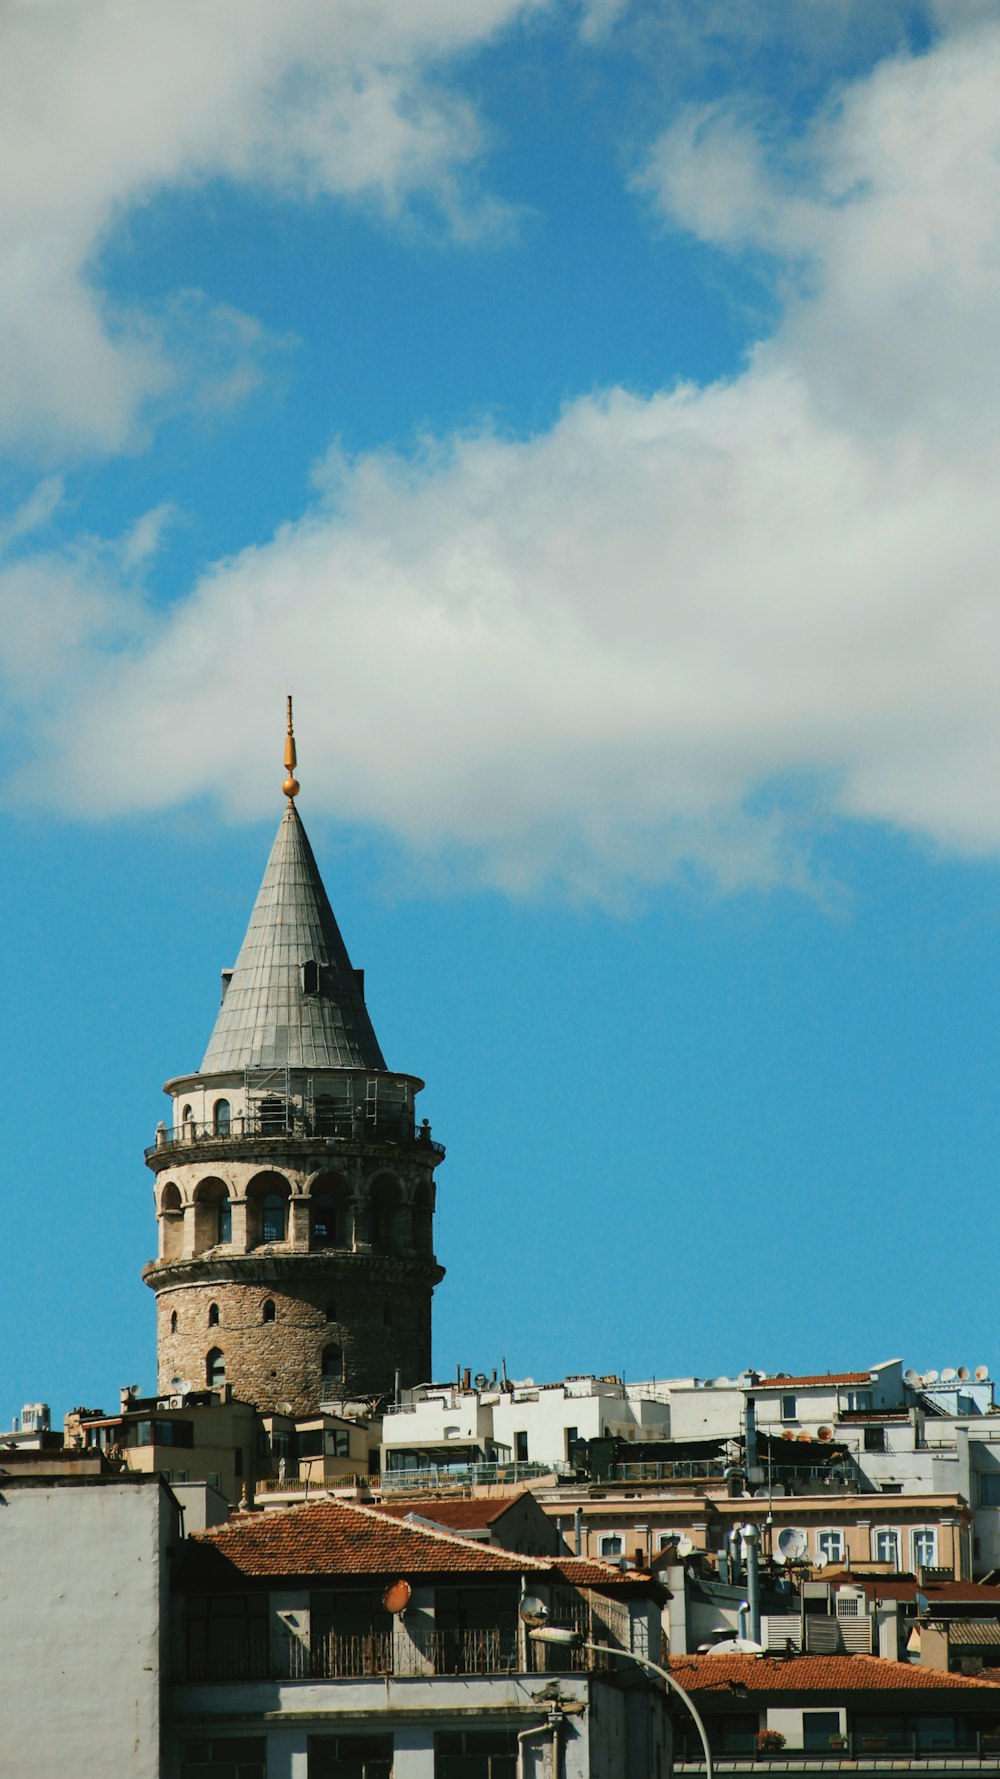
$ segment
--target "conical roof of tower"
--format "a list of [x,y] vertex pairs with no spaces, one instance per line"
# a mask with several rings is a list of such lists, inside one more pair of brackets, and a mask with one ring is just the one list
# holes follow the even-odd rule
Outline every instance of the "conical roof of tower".
[[[248,1068],[355,1068],[383,1071],[386,1066],[365,1005],[362,990],[337,924],[309,842],[293,802],[289,801],[279,827],[246,933],[201,1066],[201,1073],[228,1073]],[[307,992],[304,965],[316,964],[315,991]]]

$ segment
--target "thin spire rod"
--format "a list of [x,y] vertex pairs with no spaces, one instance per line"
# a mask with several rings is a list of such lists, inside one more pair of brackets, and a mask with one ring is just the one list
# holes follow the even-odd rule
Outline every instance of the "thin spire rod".
[[282,787],[285,796],[292,802],[299,792],[300,785],[294,774],[297,763],[297,758],[293,724],[292,697],[290,693],[287,697],[287,731],[284,758],[284,763],[287,775]]

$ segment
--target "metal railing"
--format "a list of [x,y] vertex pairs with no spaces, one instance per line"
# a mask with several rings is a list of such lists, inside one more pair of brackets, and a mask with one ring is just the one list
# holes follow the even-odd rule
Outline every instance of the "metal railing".
[[203,1144],[221,1144],[240,1142],[248,1138],[282,1140],[290,1138],[320,1139],[331,1142],[381,1141],[416,1145],[428,1149],[440,1158],[445,1154],[444,1146],[432,1139],[427,1125],[416,1126],[412,1116],[393,1108],[380,1111],[373,1119],[360,1111],[353,1116],[313,1116],[296,1107],[289,1107],[279,1115],[234,1114],[227,1126],[221,1128],[211,1122],[188,1121],[173,1127],[159,1126],[154,1144],[145,1148],[147,1160],[166,1150]]
[[[897,1736],[882,1737],[849,1731],[845,1736],[832,1736],[826,1745],[818,1747],[757,1748],[752,1737],[742,1749],[713,1747],[713,1762],[717,1771],[750,1763],[755,1769],[768,1762],[785,1766],[823,1762],[859,1762],[864,1766],[884,1761],[889,1766],[917,1758],[935,1764],[953,1762],[957,1768],[964,1768],[972,1757],[986,1761],[994,1771],[1000,1768],[1000,1731],[980,1731],[973,1728],[949,1745],[932,1741],[924,1732],[906,1731]],[[674,1758],[674,1771],[685,1771],[689,1766],[704,1773],[702,1749],[683,1736]],[[715,1742],[709,1725],[710,1741]]]
[[[313,1627],[310,1639],[290,1635],[270,1645],[266,1636],[235,1637],[230,1641],[214,1639],[210,1645],[191,1640],[176,1666],[175,1680],[188,1682],[233,1683],[281,1680],[293,1681],[395,1677],[500,1675],[519,1671],[518,1633],[514,1627],[487,1627],[474,1630],[414,1629],[407,1635],[394,1635],[392,1629],[345,1633]],[[568,1650],[574,1668],[593,1666],[579,1650]]]
[[379,1486],[384,1494],[402,1493],[451,1487],[465,1488],[479,1484],[514,1483],[543,1476],[572,1477],[576,1475],[574,1468],[564,1462],[512,1462],[505,1463],[477,1463],[453,1467],[430,1467],[419,1469],[384,1469],[379,1478],[369,1478],[370,1484]]

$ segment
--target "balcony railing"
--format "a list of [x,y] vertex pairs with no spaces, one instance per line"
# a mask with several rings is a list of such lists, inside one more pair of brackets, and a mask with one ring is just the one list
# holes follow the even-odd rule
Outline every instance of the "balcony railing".
[[[391,1629],[346,1634],[314,1627],[309,1640],[290,1635],[280,1643],[270,1643],[263,1634],[214,1640],[210,1647],[194,1640],[175,1664],[175,1680],[182,1682],[234,1683],[396,1677],[501,1675],[519,1671],[518,1632],[512,1627],[495,1626],[473,1630],[415,1629],[406,1636],[394,1635]],[[559,1666],[584,1671],[603,1662],[585,1650],[559,1648]],[[543,1666],[534,1648],[528,1654],[534,1670]],[[553,1667],[552,1650],[546,1650],[545,1668]]]
[[[751,1763],[755,1769],[768,1762],[781,1767],[830,1761],[859,1763],[865,1767],[874,1762],[908,1766],[912,1759],[933,1763],[952,1762],[961,1769],[977,1758],[988,1763],[993,1770],[1000,1768],[1000,1731],[971,1728],[950,1742],[935,1739],[928,1732],[905,1731],[895,1735],[879,1736],[866,1732],[852,1732],[831,1738],[825,1745],[807,1748],[788,1746],[778,1749],[757,1749],[752,1739],[741,1749],[719,1748],[709,1726],[709,1739],[717,1771]],[[686,1726],[674,1726],[681,1742],[675,1753],[674,1771],[697,1770],[704,1773],[704,1758],[700,1744],[688,1737]]]
[[379,1479],[370,1478],[371,1485],[379,1486],[384,1494],[391,1494],[452,1488],[463,1488],[477,1484],[514,1483],[547,1475],[570,1478],[576,1474],[572,1466],[563,1462],[511,1462],[502,1463],[475,1463],[463,1466],[429,1467],[418,1469],[384,1469]]
[[154,1144],[144,1149],[147,1160],[165,1151],[205,1144],[215,1145],[242,1142],[248,1138],[284,1141],[291,1139],[322,1140],[335,1144],[339,1142],[386,1142],[427,1148],[440,1159],[445,1155],[444,1146],[432,1139],[428,1125],[416,1126],[411,1115],[397,1107],[389,1107],[370,1116],[361,1109],[343,1116],[315,1115],[298,1106],[288,1106],[280,1114],[263,1113],[234,1114],[227,1126],[190,1120],[179,1125],[158,1127]]

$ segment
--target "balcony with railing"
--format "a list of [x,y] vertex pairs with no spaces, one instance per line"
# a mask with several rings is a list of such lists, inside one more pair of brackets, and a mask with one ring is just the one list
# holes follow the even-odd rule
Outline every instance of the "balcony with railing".
[[307,1104],[284,1102],[277,1107],[257,1107],[233,1115],[222,1124],[217,1121],[201,1122],[192,1119],[174,1126],[158,1125],[155,1142],[144,1150],[147,1161],[167,1154],[176,1159],[177,1151],[224,1148],[249,1140],[285,1143],[292,1141],[323,1141],[330,1144],[372,1142],[427,1149],[439,1160],[445,1155],[444,1146],[432,1139],[428,1122],[417,1125],[410,1110],[397,1104],[371,1108],[362,1103],[341,1113],[322,1112]]
[[[191,1637],[172,1665],[175,1683],[237,1683],[396,1678],[499,1676],[523,1671],[517,1631],[511,1624],[475,1629],[416,1629],[395,1637],[392,1628],[350,1633],[314,1628],[310,1638],[290,1634],[277,1641],[260,1632],[248,1635],[235,1632],[206,1641]],[[567,1647],[542,1654],[531,1644],[527,1645],[528,1672],[558,1668],[568,1672],[583,1672],[605,1666],[607,1658],[596,1652]]]

